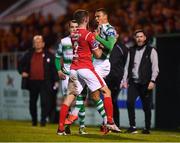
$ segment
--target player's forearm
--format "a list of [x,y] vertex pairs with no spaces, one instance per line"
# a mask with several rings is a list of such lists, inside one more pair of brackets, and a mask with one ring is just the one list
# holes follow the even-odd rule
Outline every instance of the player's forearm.
[[61,70],[60,58],[56,57],[55,60],[55,64],[57,71]]
[[102,38],[98,35],[96,36],[96,40],[100,42],[104,47],[105,45],[105,48],[107,48],[111,51],[114,46],[114,45],[116,41],[114,37],[108,37],[107,40],[106,40]]
[[93,49],[93,54],[96,59],[97,57],[97,59],[101,57],[103,52],[102,53],[102,49],[98,48],[94,50]]

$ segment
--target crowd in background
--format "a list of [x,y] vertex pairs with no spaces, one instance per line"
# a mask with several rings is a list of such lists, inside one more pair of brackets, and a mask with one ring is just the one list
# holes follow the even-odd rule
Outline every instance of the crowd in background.
[[132,33],[136,28],[142,28],[146,31],[149,36],[154,36],[159,34],[172,33],[180,33],[180,5],[178,5],[178,0],[124,0],[92,0],[94,1],[86,0],[69,0],[66,14],[54,19],[52,15],[45,16],[40,13],[34,13],[30,15],[24,20],[20,22],[12,23],[9,30],[4,29],[0,28],[0,53],[4,52],[25,51],[28,49],[32,48],[32,39],[33,35],[38,34],[42,34],[44,37],[46,43],[46,47],[53,50],[56,46],[60,39],[67,34],[67,23],[71,18],[74,11],[80,8],[89,10],[90,14],[91,21],[89,25],[92,31],[96,26],[95,22],[92,20],[94,17],[94,13],[97,8],[103,7],[107,9],[110,16],[110,20],[111,24],[115,27],[122,41],[126,43],[131,41]]

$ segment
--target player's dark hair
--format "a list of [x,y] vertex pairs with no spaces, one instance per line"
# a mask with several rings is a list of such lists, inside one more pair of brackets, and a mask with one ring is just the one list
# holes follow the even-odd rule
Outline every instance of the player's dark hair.
[[108,16],[108,13],[105,8],[100,8],[95,11],[97,12],[101,12],[106,15]]
[[84,22],[85,18],[87,18],[89,16],[89,12],[85,10],[79,9],[75,11],[73,15],[73,19],[77,21],[78,25]]
[[70,23],[77,23],[77,21],[73,19],[71,20],[70,20],[68,25],[70,28]]

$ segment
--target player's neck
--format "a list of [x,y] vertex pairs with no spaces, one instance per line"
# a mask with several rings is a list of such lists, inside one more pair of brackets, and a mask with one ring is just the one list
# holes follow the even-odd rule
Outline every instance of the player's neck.
[[85,24],[80,24],[79,27],[79,29],[87,29],[87,25]]
[[105,22],[104,22],[100,25],[106,25],[110,23],[107,21]]

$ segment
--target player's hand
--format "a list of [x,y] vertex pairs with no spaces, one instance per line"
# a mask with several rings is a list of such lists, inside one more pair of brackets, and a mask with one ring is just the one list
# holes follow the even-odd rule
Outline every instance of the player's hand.
[[148,90],[152,90],[154,88],[155,84],[154,82],[150,82],[148,86]]
[[66,75],[60,70],[61,71],[58,71],[59,78],[62,80],[65,80],[66,79]]
[[95,36],[98,36],[99,34],[100,33],[96,30],[93,32]]
[[24,72],[22,72],[22,77],[24,78],[26,78],[30,75],[28,73]]
[[99,48],[104,49],[104,46],[101,44],[99,44]]
[[95,31],[94,33],[96,37],[97,36],[100,34],[100,24]]

